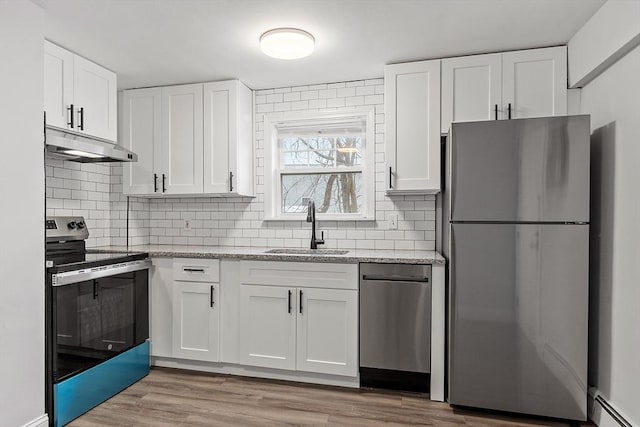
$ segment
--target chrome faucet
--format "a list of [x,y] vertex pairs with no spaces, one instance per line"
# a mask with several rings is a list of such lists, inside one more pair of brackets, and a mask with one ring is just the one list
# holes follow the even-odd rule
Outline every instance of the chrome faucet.
[[324,232],[321,232],[321,239],[316,239],[316,219],[315,204],[313,200],[309,200],[308,205],[308,209],[306,221],[312,223],[312,232],[311,236],[310,249],[317,249],[317,244],[324,244]]

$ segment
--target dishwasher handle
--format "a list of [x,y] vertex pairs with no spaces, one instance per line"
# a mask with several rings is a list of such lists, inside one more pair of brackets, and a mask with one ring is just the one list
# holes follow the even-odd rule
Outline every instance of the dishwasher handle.
[[363,275],[361,280],[374,281],[401,282],[418,282],[429,283],[429,277],[402,276],[392,275]]

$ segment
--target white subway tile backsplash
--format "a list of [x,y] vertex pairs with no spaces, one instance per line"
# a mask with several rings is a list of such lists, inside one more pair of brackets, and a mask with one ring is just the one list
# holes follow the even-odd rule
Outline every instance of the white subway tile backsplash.
[[[350,106],[375,105],[376,221],[318,221],[318,233],[325,232],[325,247],[352,249],[406,249],[433,250],[435,246],[435,196],[425,195],[388,197],[384,190],[386,176],[384,150],[384,79],[367,80],[260,90],[255,92],[256,154],[256,198],[244,198],[129,198],[128,225],[129,244],[147,244],[300,247],[309,246],[310,225],[304,221],[264,221],[264,114],[289,111],[321,111]],[[89,247],[104,245],[123,245],[127,243],[127,197],[122,194],[122,164],[81,164],[47,158],[47,215],[77,214],[84,215],[89,224],[91,235],[87,243]],[[389,214],[398,215],[398,230],[387,230]],[[185,220],[189,220],[189,229],[185,230]]]

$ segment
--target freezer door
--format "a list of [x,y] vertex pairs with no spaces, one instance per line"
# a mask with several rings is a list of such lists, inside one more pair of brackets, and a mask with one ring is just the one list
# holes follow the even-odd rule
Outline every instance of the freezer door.
[[541,222],[589,222],[589,179],[590,131],[589,116],[565,116],[559,117],[463,123],[452,123],[448,181],[451,189],[450,220],[455,221],[487,221],[510,222],[522,221]]
[[524,224],[453,224],[451,229],[449,366],[450,404],[586,421],[587,387],[588,263],[588,225]]

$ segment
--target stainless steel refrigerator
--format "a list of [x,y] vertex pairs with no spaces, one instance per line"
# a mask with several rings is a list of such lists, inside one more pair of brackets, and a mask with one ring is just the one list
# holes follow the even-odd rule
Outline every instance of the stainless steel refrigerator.
[[447,144],[444,208],[443,248],[449,264],[449,400],[451,404],[575,420],[586,420],[587,388],[588,264],[590,121],[589,116],[556,117],[461,123],[453,123]]

